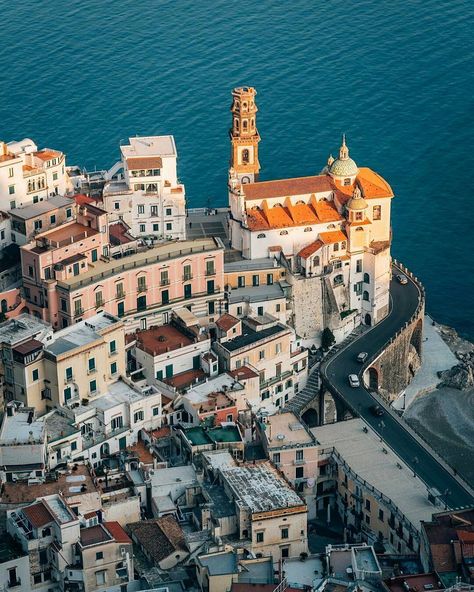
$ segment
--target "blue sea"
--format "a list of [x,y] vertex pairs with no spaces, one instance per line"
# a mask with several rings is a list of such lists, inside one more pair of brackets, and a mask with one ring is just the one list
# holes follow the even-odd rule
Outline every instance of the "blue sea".
[[31,136],[39,145],[65,150],[69,164],[101,168],[110,166],[118,159],[120,142],[132,135],[174,134],[179,152],[179,175],[186,186],[189,206],[226,205],[226,176],[229,156],[230,90],[236,85],[253,85],[258,90],[261,179],[318,174],[331,151],[336,154],[342,132],[346,132],[351,154],[358,164],[373,167],[390,182],[397,197],[393,201],[393,253],[421,278],[428,291],[427,310],[440,322],[452,325],[463,335],[474,338],[473,206],[474,194],[473,98],[474,80],[472,30],[474,7],[470,0],[341,0],[243,1],[81,0],[74,2],[51,0],[15,2],[0,0],[0,138],[9,141]]

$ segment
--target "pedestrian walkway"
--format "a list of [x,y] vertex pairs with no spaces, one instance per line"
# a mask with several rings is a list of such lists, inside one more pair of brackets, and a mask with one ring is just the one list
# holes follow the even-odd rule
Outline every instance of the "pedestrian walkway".
[[[191,240],[207,237],[217,237],[221,239],[228,248],[228,236],[227,211],[218,211],[217,213],[207,214],[206,211],[201,212],[201,211],[196,212],[190,211],[187,216],[186,223],[186,228],[187,238]],[[210,210],[213,212],[216,210]]]
[[413,402],[418,395],[424,394],[433,391],[439,382],[437,373],[448,369],[457,364],[458,361],[456,357],[440,335],[439,328],[427,314],[424,318],[424,337],[422,359],[422,364],[412,381],[400,396],[393,404],[394,409],[403,411]]

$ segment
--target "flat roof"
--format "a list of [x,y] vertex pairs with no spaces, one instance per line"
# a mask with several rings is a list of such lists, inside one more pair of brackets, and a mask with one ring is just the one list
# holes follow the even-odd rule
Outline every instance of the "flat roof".
[[40,235],[37,235],[36,239],[45,238],[49,241],[62,242],[60,241],[66,240],[71,243],[84,238],[84,234],[87,233],[87,237],[93,236],[100,233],[95,229],[75,221],[70,223],[62,225],[52,230],[44,232]]
[[257,343],[266,339],[288,331],[289,329],[281,324],[277,323],[268,328],[255,331],[248,327],[247,325],[243,324],[243,331],[242,335],[221,343],[221,347],[231,352]]
[[224,392],[231,393],[234,391],[243,389],[242,385],[234,378],[227,373],[223,373],[194,386],[187,391],[185,397],[187,399],[194,404],[207,401],[210,394],[212,393],[226,391]]
[[140,136],[129,138],[129,145],[122,145],[120,148],[123,155],[126,159],[137,157],[158,156],[176,156],[176,148],[174,138],[172,135],[165,135],[161,136]]
[[255,270],[255,271],[264,269],[275,268],[280,267],[277,262],[276,258],[257,258],[255,259],[245,259],[234,261],[229,262],[224,264],[224,272],[229,273],[249,271]]
[[46,352],[56,357],[78,348],[82,347],[102,339],[101,331],[123,322],[120,319],[106,312],[102,312],[88,319],[60,330],[53,335],[53,339],[49,342],[45,348]]
[[206,567],[210,575],[214,576],[237,573],[237,565],[236,554],[231,551],[229,552],[219,552],[206,555],[198,555],[197,560],[201,566]]
[[247,300],[251,302],[262,302],[277,299],[284,299],[285,297],[284,291],[278,283],[275,283],[271,285],[250,286],[234,289],[233,288],[229,295],[229,302],[232,303],[242,302],[243,300]]
[[75,204],[75,200],[64,196],[57,195],[31,205],[20,208],[15,208],[10,210],[10,214],[21,219],[30,219],[60,208],[63,207],[67,207]]
[[273,414],[267,418],[267,424],[262,424],[269,448],[277,447],[277,448],[302,444],[308,444],[312,443],[317,444],[316,440],[313,434],[307,430],[303,424],[294,413],[290,412]]
[[121,403],[129,403],[138,401],[148,396],[158,394],[159,391],[153,386],[148,386],[147,394],[139,392],[120,379],[115,382],[108,385],[108,392],[102,395],[94,400],[90,401],[88,407],[93,407],[99,410],[104,411],[112,408]]
[[52,331],[52,326],[28,314],[22,314],[17,317],[6,321],[0,324],[0,342],[6,343],[12,346],[15,344],[47,332],[48,330]]
[[227,467],[221,468],[221,474],[233,492],[234,498],[253,513],[301,506],[305,506],[304,502],[277,471],[268,461],[252,464],[246,464],[236,467]]
[[410,590],[423,591],[444,589],[445,587],[435,572],[428,572],[430,573],[425,573],[413,575],[405,575],[384,580],[385,583],[391,592],[406,592],[408,584]]
[[194,341],[187,333],[174,325],[170,324],[166,325],[158,326],[149,329],[137,332],[136,337],[137,342],[136,347],[143,350],[150,355],[156,356],[182,348],[191,345],[199,340]]
[[205,252],[223,249],[213,238],[201,238],[203,239],[180,241],[170,241],[116,260],[104,261],[100,260],[94,263],[94,267],[90,267],[86,272],[82,273],[78,276],[73,276],[58,282],[58,286],[68,289],[76,289],[86,285],[101,281],[105,278],[112,276],[127,270],[162,262],[192,254]]
[[386,453],[382,449],[380,438],[368,427],[367,433],[362,430],[367,425],[360,418],[321,426],[310,430],[320,443],[322,448],[334,448],[354,472],[389,498],[408,519],[415,528],[419,529],[421,520],[430,521],[433,513],[436,509],[428,500],[427,486],[417,477],[413,477],[413,471],[385,445]]
[[10,444],[23,444],[43,442],[44,436],[44,423],[35,420],[34,415],[34,410],[31,408],[21,408],[16,410],[11,417],[5,412],[2,425],[0,432],[0,445]]

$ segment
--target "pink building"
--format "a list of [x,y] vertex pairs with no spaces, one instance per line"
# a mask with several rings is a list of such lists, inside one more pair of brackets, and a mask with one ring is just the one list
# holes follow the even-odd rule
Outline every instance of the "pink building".
[[35,243],[22,247],[22,267],[25,297],[32,313],[49,322],[56,328],[64,327],[104,311],[127,319],[128,330],[143,329],[149,324],[161,324],[169,321],[169,314],[174,308],[185,306],[198,316],[213,319],[223,312],[223,243],[218,239],[203,239],[177,242],[171,241],[152,248],[145,248],[120,259],[109,258],[109,240],[105,212],[90,204],[84,204],[79,208],[76,220],[57,229],[37,235]]

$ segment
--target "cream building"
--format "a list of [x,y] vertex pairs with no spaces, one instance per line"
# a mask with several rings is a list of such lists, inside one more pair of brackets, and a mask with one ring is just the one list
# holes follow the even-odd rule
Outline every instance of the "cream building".
[[153,240],[174,239],[184,239],[186,235],[185,227],[186,207],[184,185],[179,182],[177,175],[177,152],[173,136],[149,136],[130,138],[129,144],[120,146],[121,158],[106,174],[109,180],[103,188],[103,206],[109,214],[111,221],[122,219],[129,226],[134,236],[148,237]]
[[[391,241],[390,206],[393,193],[388,183],[379,175],[367,167],[359,167],[349,155],[349,149],[344,138],[337,158],[330,157],[326,166],[320,175],[271,181],[256,182],[259,165],[254,162],[253,175],[243,177],[239,170],[239,153],[233,149],[229,174],[230,235],[231,247],[241,251],[245,259],[275,258],[287,268],[293,307],[292,323],[298,335],[307,340],[317,340],[324,327],[330,327],[340,340],[360,323],[370,325],[378,322],[387,315],[389,306],[389,284],[391,276],[390,245]],[[234,116],[231,140],[233,148],[237,141],[252,144],[253,140],[238,130]]]

